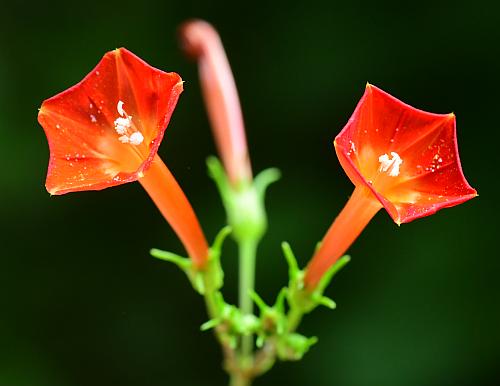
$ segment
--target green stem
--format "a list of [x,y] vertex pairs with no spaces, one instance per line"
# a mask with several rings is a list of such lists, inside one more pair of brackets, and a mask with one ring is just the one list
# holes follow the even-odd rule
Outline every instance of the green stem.
[[229,386],[250,386],[252,381],[242,375],[241,373],[233,373],[230,378],[230,382]]
[[204,297],[207,310],[208,314],[210,318],[215,318],[219,316],[218,313],[216,299],[215,297],[216,293],[215,291],[207,291]]
[[[217,297],[218,291],[208,291],[204,294],[204,298],[207,312],[209,319],[216,319],[220,317],[220,312],[219,308],[217,304]],[[223,337],[217,327],[214,332],[217,339],[220,344],[224,348],[226,344]]]
[[[241,312],[245,315],[253,313],[253,302],[249,294],[254,290],[257,242],[254,240],[244,240],[239,243],[239,305]],[[241,345],[241,349],[240,353],[242,361],[246,364],[251,360],[253,348],[253,335],[242,336]]]
[[289,312],[287,316],[288,322],[287,329],[288,327],[288,332],[294,332],[298,327],[301,321],[304,314],[300,309],[296,307],[292,307]]

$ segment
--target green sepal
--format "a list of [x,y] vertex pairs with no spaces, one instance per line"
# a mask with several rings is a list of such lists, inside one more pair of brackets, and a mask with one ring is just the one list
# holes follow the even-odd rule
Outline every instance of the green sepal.
[[220,263],[221,251],[222,245],[225,239],[231,232],[231,227],[226,226],[218,233],[211,248],[209,248],[208,258],[206,264],[200,268],[194,265],[192,259],[180,256],[171,252],[155,249],[150,249],[150,254],[156,258],[173,263],[185,272],[195,290],[202,295],[210,292],[219,290],[223,285],[224,273]]
[[273,308],[277,310],[278,312],[283,313],[285,312],[285,302],[287,295],[287,288],[285,287],[280,290],[280,291],[273,306]]
[[273,183],[278,181],[281,177],[281,173],[279,169],[275,168],[269,168],[262,171],[254,178],[254,182],[253,184],[257,194],[263,202],[265,198],[265,193],[268,187]]
[[[305,314],[310,312],[317,307],[321,305],[335,310],[336,306],[334,301],[328,297],[324,296],[324,292],[336,273],[350,261],[350,257],[346,255],[342,257],[325,273],[316,287],[313,291],[308,291],[304,285],[304,278],[305,274],[304,270],[300,270],[295,256],[290,246],[287,242],[282,242],[283,253],[287,261],[289,269],[289,284],[287,292],[287,298],[290,308],[297,310],[301,313]],[[318,249],[319,243],[316,247]]]
[[225,240],[232,231],[231,226],[225,226],[217,234],[212,245],[209,250],[209,258],[205,269],[200,272],[203,277],[203,290],[199,293],[204,294],[207,292],[218,291],[223,287],[224,281],[224,272],[221,265],[221,261],[222,247]]
[[150,254],[154,257],[174,264],[184,271],[190,268],[191,264],[192,264],[190,260],[186,258],[173,253],[168,251],[164,251],[159,249],[154,248],[150,250]]
[[278,339],[277,346],[276,345],[278,357],[282,360],[300,360],[310,348],[313,345],[318,341],[317,337],[307,337],[297,333],[289,333]]
[[272,306],[267,305],[261,297],[256,292],[252,291],[250,295],[252,299],[259,309],[260,313],[259,319],[260,321],[260,328],[257,332],[257,339],[256,343],[257,347],[261,348],[269,337],[274,336],[280,336],[286,332],[286,319],[285,310],[286,288],[283,288],[278,295],[274,305]]
[[249,294],[252,299],[259,309],[261,313],[263,313],[267,311],[270,308],[258,294],[253,290],[249,292]]
[[231,184],[222,165],[218,159],[212,156],[207,159],[207,164],[209,175],[215,182],[221,196],[222,200],[227,216],[228,223],[233,229],[233,237],[239,242],[250,240],[254,242],[260,240],[267,228],[267,220],[264,203],[266,189],[272,183],[276,181],[280,178],[280,173],[278,169],[273,168],[264,170],[251,181],[240,181],[235,187]]
[[340,258],[337,261],[323,276],[316,287],[316,291],[323,293],[333,278],[346,264],[350,262],[351,259],[349,255],[345,255]]
[[258,318],[251,314],[242,314],[238,307],[224,302],[218,319],[212,323],[208,320],[209,325],[216,324],[213,326],[223,325],[227,335],[236,337],[244,335],[250,335],[256,333],[260,327],[260,322]]
[[224,205],[229,199],[230,191],[231,189],[229,181],[223,167],[218,158],[214,156],[209,156],[206,161],[209,176],[214,180],[221,196]]
[[262,335],[258,335],[256,339],[256,347],[260,349],[261,348],[263,347],[265,343],[266,337]]
[[221,324],[221,319],[219,318],[215,318],[217,319],[211,319],[201,325],[200,328],[201,331],[207,331],[212,329],[216,327]]
[[301,270],[300,269],[296,258],[293,252],[289,243],[287,242],[282,242],[281,247],[289,268],[289,279],[290,281],[294,281],[298,279],[302,274]]
[[199,270],[195,268],[193,263],[191,259],[184,257],[178,255],[171,252],[153,248],[150,250],[150,254],[154,257],[164,261],[170,262],[178,266],[186,274],[195,290],[200,293],[203,293],[204,288],[203,279],[199,274]]

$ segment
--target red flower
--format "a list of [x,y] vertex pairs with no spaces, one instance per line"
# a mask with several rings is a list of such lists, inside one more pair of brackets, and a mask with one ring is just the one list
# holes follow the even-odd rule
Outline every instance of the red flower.
[[39,122],[44,128],[50,146],[50,158],[46,186],[51,195],[86,190],[98,190],[128,182],[139,180],[183,242],[189,254],[197,264],[202,265],[207,258],[208,247],[196,217],[182,190],[156,153],[183,87],[183,83],[179,75],[155,69],[127,50],[122,48],[107,53],[94,69],[81,82],[67,90],[43,102],[38,117]]
[[50,194],[60,194],[83,190],[96,190],[137,180],[153,160],[183,87],[181,78],[176,73],[167,73],[151,67],[129,51],[123,48],[107,53],[94,70],[75,86],[43,102],[38,118],[46,133],[50,149],[50,159],[46,185]]
[[467,182],[462,172],[457,146],[454,114],[434,114],[413,108],[368,83],[364,94],[351,118],[334,142],[337,155],[343,168],[356,187],[355,191],[344,209],[332,225],[324,239],[321,247],[314,256],[307,269],[306,282],[308,286],[314,287],[325,272],[347,249],[379,209],[384,207],[397,225],[435,213],[439,209],[456,205],[477,196],[476,192]]
[[396,223],[400,224],[435,213],[439,209],[456,205],[477,196],[476,192],[465,180],[460,163],[456,138],[456,122],[454,114],[433,114],[416,109],[400,101],[374,86],[368,84],[365,92],[349,122],[335,140],[335,147],[339,160],[352,182],[356,185],[361,184],[369,188],[385,208]]

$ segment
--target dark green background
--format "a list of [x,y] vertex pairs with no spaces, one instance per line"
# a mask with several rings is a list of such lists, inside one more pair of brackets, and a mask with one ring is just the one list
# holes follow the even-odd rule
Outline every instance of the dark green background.
[[[105,52],[124,45],[156,67],[181,73],[186,86],[159,152],[187,193],[210,240],[224,223],[224,215],[212,182],[206,176],[204,159],[215,152],[200,94],[195,64],[186,61],[177,46],[176,27],[188,17],[202,17],[214,23],[222,35],[237,81],[245,115],[254,170],[277,165],[283,172],[283,179],[268,191],[270,229],[259,251],[257,288],[270,301],[286,280],[286,268],[278,243],[289,240],[303,264],[353,189],[332,150],[332,140],[350,116],[368,81],[417,107],[434,112],[456,112],[463,170],[480,198],[398,228],[384,212],[379,213],[350,250],[353,260],[327,291],[339,303],[336,311],[319,310],[307,317],[300,331],[321,338],[302,362],[281,364],[255,385],[422,386],[491,386],[500,384],[500,336],[498,235],[499,97],[499,7],[495,1],[446,2],[354,1],[259,2],[155,1],[130,2],[2,2],[0,9],[0,256],[0,386],[104,386],[225,385],[226,379],[220,368],[220,353],[211,334],[198,332],[205,317],[202,303],[178,269],[147,256],[151,246],[182,252],[181,246],[138,183],[101,191],[50,197],[43,188],[49,149],[35,116],[42,100],[68,88],[89,72]],[[227,298],[236,300],[236,261],[234,245],[228,242],[223,261],[227,271]]]

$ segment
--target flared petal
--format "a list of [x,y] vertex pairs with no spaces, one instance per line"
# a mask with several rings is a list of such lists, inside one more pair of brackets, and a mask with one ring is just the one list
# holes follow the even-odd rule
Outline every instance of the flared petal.
[[461,168],[456,137],[456,122],[454,114],[434,114],[411,107],[374,86],[368,84],[364,94],[347,124],[335,140],[335,148],[341,164],[354,185],[362,184],[370,188],[374,195],[383,205],[396,223],[404,223],[433,213],[442,208],[453,206],[477,196],[476,191],[467,183]]
[[162,71],[152,67],[126,49],[120,48],[105,54],[101,61],[82,81],[65,91],[43,102],[39,112],[38,119],[45,131],[50,146],[50,156],[46,187],[50,194],[62,194],[75,191],[90,190],[98,190],[136,180],[147,170],[155,155],[183,87],[182,81],[179,75]]

